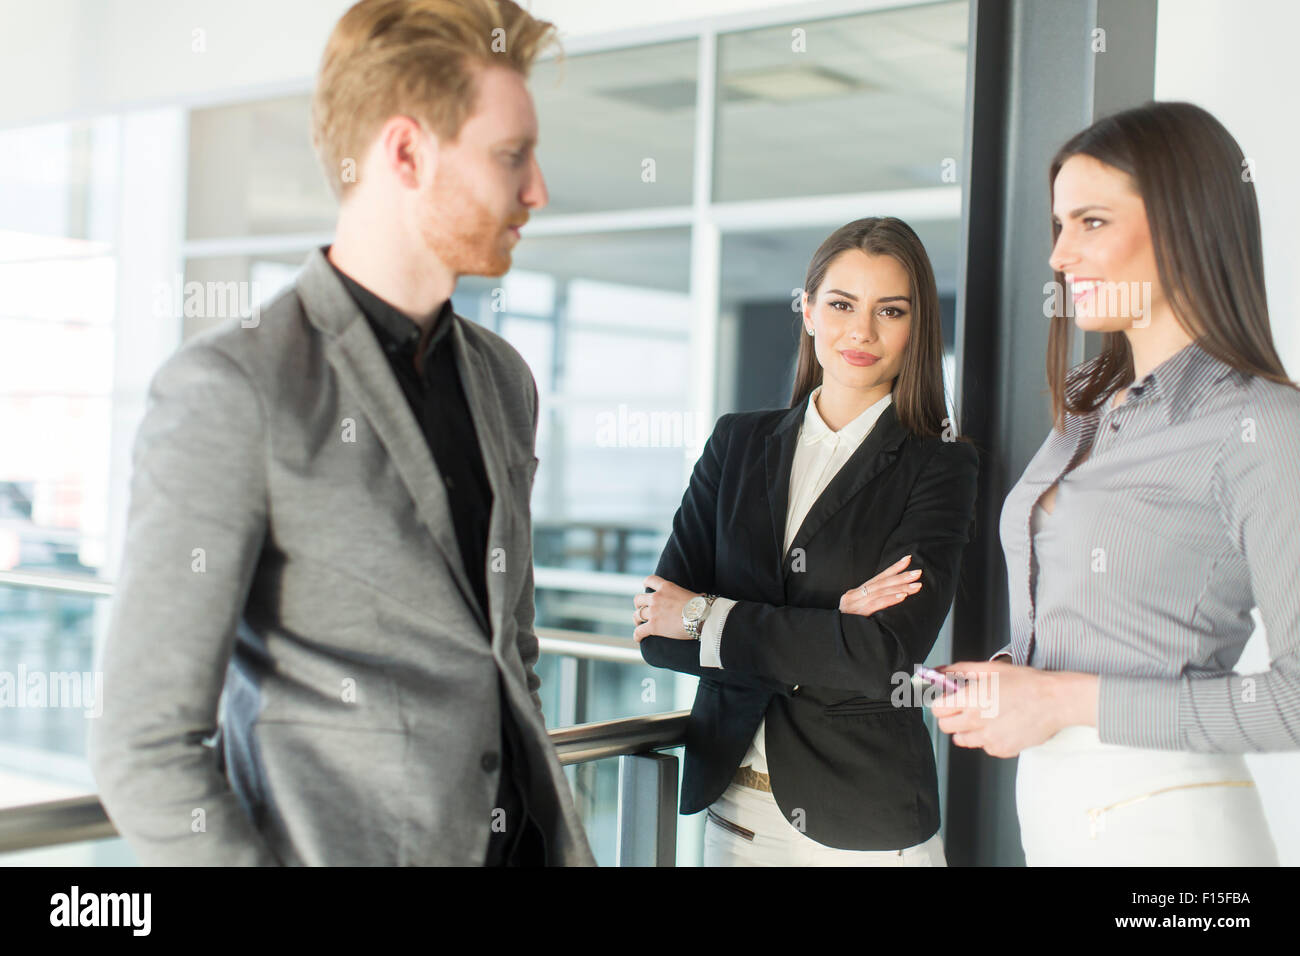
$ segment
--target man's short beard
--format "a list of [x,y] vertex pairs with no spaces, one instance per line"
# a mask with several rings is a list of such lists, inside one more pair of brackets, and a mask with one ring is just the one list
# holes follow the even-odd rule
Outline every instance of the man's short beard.
[[420,224],[421,236],[426,247],[456,276],[467,275],[500,276],[510,269],[512,260],[508,251],[503,252],[501,225],[485,208],[473,200],[467,187],[451,175],[444,175],[445,166],[440,166],[425,201]]

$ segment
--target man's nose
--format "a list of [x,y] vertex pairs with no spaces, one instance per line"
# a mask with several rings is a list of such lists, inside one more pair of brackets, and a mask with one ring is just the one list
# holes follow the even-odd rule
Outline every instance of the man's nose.
[[549,200],[548,193],[538,159],[535,154],[532,159],[530,175],[521,199],[524,204],[534,209],[540,210],[546,206]]

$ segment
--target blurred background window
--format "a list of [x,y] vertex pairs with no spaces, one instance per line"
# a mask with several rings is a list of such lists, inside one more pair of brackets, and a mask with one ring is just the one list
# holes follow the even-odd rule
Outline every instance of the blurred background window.
[[719,200],[748,200],[929,187],[943,184],[945,169],[954,175],[962,146],[968,23],[966,2],[895,9],[821,21],[807,21],[723,35],[719,41],[717,152],[714,197]]
[[[57,575],[84,580],[90,588],[104,566],[107,552],[116,310],[119,125],[113,116],[0,132],[0,334],[0,573]],[[93,719],[102,683],[94,678],[95,636],[103,599],[75,591],[0,585],[0,807],[85,793],[93,784],[84,760],[89,718]]]

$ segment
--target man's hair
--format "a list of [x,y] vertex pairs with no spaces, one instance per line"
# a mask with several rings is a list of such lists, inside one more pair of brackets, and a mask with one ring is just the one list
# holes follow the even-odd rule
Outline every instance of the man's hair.
[[536,57],[555,40],[555,24],[535,18],[510,0],[362,0],[346,11],[332,32],[322,58],[311,106],[312,141],[333,193],[343,200],[359,174],[360,158],[384,122],[393,115],[407,115],[423,122],[441,141],[454,142],[476,105],[478,72],[485,66],[502,65],[527,77]]

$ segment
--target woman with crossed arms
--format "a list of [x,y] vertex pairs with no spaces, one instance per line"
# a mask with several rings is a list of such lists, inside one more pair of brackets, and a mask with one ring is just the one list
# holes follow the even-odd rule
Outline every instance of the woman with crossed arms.
[[701,676],[686,735],[681,813],[707,812],[704,865],[944,865],[934,755],[921,710],[897,694],[930,652],[948,610],[973,519],[979,458],[971,444],[953,436],[944,403],[939,305],[931,264],[916,234],[898,219],[871,217],[842,226],[819,247],[807,272],[795,388],[790,408],[723,415],[698,461],[648,592],[635,597],[635,636],[647,663]]
[[[1066,372],[1071,320],[1058,312],[1051,329],[1047,367],[1056,425],[1004,502],[1000,525],[1010,581],[1011,643],[989,663],[958,662],[944,669],[996,682],[996,715],[960,705],[960,696],[939,699],[934,714],[956,744],[1001,757],[1019,756],[1016,791],[1023,847],[1028,865],[1276,865],[1278,857],[1243,753],[1300,748],[1300,396],[1274,349],[1266,301],[1258,208],[1247,162],[1230,134],[1206,111],[1186,103],[1153,103],[1102,119],[1065,143],[1050,165],[1054,242],[1050,264],[1071,295],[1078,327],[1103,332],[1102,354]],[[1273,666],[1263,673],[1242,676],[1233,669],[1252,631],[1251,608],[1257,605],[1267,630]],[[1124,308],[1123,283],[1130,291],[1150,289],[1148,316]]]

